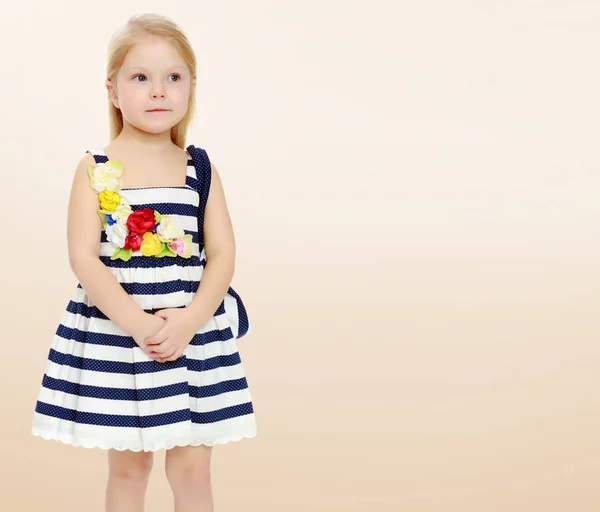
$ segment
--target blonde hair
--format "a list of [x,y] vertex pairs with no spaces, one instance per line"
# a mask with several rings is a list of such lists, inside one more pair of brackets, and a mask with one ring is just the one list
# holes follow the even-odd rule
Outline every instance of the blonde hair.
[[[196,76],[196,60],[194,52],[189,41],[183,32],[175,23],[164,16],[154,13],[146,13],[133,15],[122,28],[115,32],[108,45],[107,72],[107,78],[114,84],[116,80],[116,76],[124,61],[126,55],[131,48],[138,42],[138,38],[146,36],[157,36],[163,38],[174,46],[190,70],[192,81]],[[192,83],[190,90],[188,109],[181,121],[171,128],[171,141],[184,150],[186,137],[196,108],[195,89]],[[123,119],[121,111],[113,104],[109,93],[108,97],[110,138],[115,139],[123,129]]]

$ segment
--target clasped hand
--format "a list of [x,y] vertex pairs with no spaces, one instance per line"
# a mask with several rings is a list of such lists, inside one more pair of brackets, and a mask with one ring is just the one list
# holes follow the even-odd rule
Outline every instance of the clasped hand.
[[155,334],[148,336],[144,335],[142,348],[153,358],[158,362],[175,361],[181,356],[197,331],[197,327],[194,322],[189,309],[185,308],[168,308],[157,311],[154,315],[149,315],[149,320],[153,320],[153,316],[163,319],[161,327],[156,331],[155,327],[148,332],[155,332]]

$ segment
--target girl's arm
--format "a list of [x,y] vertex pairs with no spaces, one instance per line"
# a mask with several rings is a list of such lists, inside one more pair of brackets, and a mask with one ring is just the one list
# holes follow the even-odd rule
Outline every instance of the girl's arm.
[[98,195],[92,188],[87,170],[90,165],[95,165],[93,154],[87,153],[78,164],[75,172],[70,195],[67,218],[67,231],[69,262],[72,270],[86,293],[94,304],[110,319],[129,334],[143,322],[146,313],[125,291],[109,269],[99,260],[102,225],[98,213]]
[[216,167],[211,162],[211,182],[207,202],[205,207],[203,229],[206,255],[206,265],[202,274],[201,281],[192,301],[187,307],[192,311],[199,325],[204,325],[214,314],[229,289],[235,270],[236,245],[233,227],[229,212],[221,179]]

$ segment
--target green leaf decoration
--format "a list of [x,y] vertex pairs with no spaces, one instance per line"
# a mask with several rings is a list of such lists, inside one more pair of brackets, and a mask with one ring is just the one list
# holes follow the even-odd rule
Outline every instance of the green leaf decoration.
[[115,260],[120,258],[120,254],[122,249],[118,247],[117,247],[113,253],[110,258],[111,260]]
[[132,249],[125,249],[117,247],[114,252],[112,256],[109,258],[112,260],[120,259],[124,261],[128,261],[132,256]]
[[155,257],[159,257],[160,258],[165,256],[167,252],[168,248],[167,248],[165,243],[163,241],[161,244],[161,248],[160,252],[155,255]]
[[128,250],[121,249],[121,251],[120,256],[123,261],[128,261],[132,256],[132,249],[126,249]]
[[177,254],[169,248],[166,242],[163,242],[162,245],[161,251],[156,255],[154,256],[161,258],[165,256],[172,257],[177,256]]
[[156,223],[160,223],[161,221],[162,216],[161,215],[157,210],[154,210],[155,217],[156,219]]

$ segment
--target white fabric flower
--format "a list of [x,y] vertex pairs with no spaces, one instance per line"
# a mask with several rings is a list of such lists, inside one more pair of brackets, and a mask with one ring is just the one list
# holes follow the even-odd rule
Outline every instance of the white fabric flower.
[[121,203],[116,206],[115,210],[111,213],[111,217],[117,222],[122,225],[126,224],[128,216],[132,213],[132,209],[130,205],[124,202],[123,198],[121,196]]
[[126,225],[116,222],[106,227],[106,232],[108,241],[115,247],[123,248],[125,243],[125,239],[128,235],[129,231]]
[[156,232],[162,242],[167,242],[177,238],[181,238],[185,233],[184,229],[179,226],[176,222],[173,215],[163,215],[159,224],[157,227]]
[[119,184],[119,179],[122,173],[122,166],[119,161],[110,161],[91,166],[87,169],[91,180],[91,185],[94,190],[99,193],[105,190],[115,191],[118,190]]

